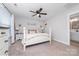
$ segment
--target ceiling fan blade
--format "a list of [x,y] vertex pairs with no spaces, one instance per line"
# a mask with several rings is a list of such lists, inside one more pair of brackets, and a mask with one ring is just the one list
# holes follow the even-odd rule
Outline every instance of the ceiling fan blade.
[[43,15],[47,15],[47,13],[39,13]]
[[28,11],[30,12],[37,13],[33,11],[32,11]]
[[33,14],[35,15],[31,15],[34,16],[38,14]]
[[37,11],[41,12],[43,9],[44,8],[41,8]]

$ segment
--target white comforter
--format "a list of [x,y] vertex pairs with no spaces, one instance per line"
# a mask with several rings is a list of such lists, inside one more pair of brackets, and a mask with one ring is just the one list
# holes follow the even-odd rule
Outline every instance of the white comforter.
[[31,39],[37,37],[43,36],[47,37],[45,36],[49,37],[50,36],[46,33],[35,33],[31,34],[27,34],[26,36],[26,39]]
[[31,34],[26,34],[26,39],[24,39],[23,38],[22,43],[26,45],[30,45],[43,42],[48,41],[50,41],[50,37],[49,34],[45,33],[35,33]]

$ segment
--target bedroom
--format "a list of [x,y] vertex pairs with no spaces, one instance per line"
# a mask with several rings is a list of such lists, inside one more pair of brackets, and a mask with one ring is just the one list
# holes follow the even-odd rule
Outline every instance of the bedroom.
[[[13,55],[17,56],[24,55],[22,56],[26,55],[24,56],[31,55],[50,55],[48,56],[53,55],[79,55],[79,53],[76,52],[78,47],[74,48],[74,47],[75,46],[70,44],[70,36],[69,21],[69,17],[71,13],[76,12],[79,10],[79,4],[71,3],[37,3],[39,4],[35,3],[4,3],[0,4],[0,11],[6,12],[7,11],[3,11],[3,9],[8,9],[7,10],[9,11],[6,13],[10,13],[10,15],[8,16],[5,14],[5,16],[9,17],[10,17],[10,20],[8,27],[6,26],[2,26],[1,24],[2,28],[9,28],[9,39],[10,37],[9,42],[10,48],[9,46],[9,51],[8,55],[13,56]],[[30,45],[34,45],[35,46],[26,47]],[[2,21],[2,23],[7,23],[3,21],[5,21],[6,20]],[[30,37],[32,38],[33,35],[33,39],[31,39],[28,38]],[[33,34],[32,35],[27,34],[29,33]],[[71,45],[72,47],[68,47]],[[45,42],[47,43],[42,43]],[[38,44],[41,43],[43,44]],[[3,8],[2,10],[2,6]],[[2,16],[4,17],[4,15]],[[3,17],[2,19],[4,19]],[[27,37],[27,41],[26,39]],[[79,45],[78,43],[77,45]],[[38,39],[40,40],[37,40]],[[48,41],[50,42],[47,42]]]

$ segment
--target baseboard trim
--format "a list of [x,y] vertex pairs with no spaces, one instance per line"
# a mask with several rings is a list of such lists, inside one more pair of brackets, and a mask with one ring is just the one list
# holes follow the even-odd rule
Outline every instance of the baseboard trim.
[[68,46],[70,46],[70,44],[65,43],[65,42],[54,39],[54,41],[55,41],[59,42]]
[[69,40],[74,42],[76,43],[79,43],[79,42],[74,40]]

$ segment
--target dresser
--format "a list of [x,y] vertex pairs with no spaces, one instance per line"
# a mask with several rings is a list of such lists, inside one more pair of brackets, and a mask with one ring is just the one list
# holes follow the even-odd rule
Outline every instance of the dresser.
[[8,50],[9,42],[8,44],[9,36],[9,28],[6,28],[0,27],[0,56],[7,56],[8,54]]

